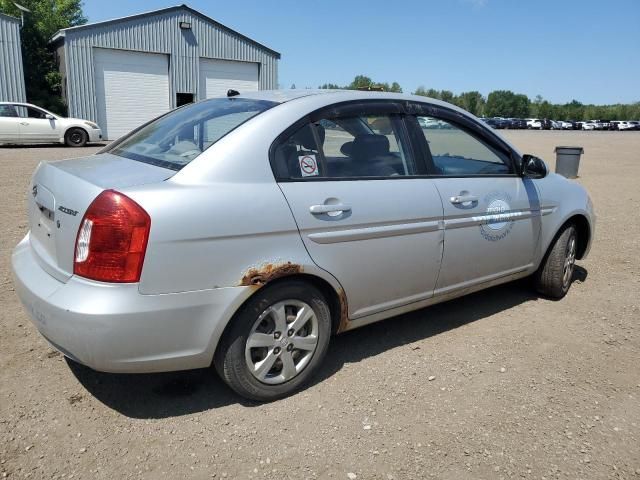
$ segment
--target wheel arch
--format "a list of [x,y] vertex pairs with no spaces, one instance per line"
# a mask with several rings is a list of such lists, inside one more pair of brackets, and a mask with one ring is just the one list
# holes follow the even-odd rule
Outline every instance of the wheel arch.
[[321,291],[329,305],[332,323],[332,334],[339,333],[347,320],[347,300],[343,290],[339,286],[338,290],[326,280],[316,275],[305,273],[301,273],[281,278],[269,284],[270,286],[287,281],[298,280],[309,283]]
[[274,288],[283,283],[294,281],[301,281],[314,286],[323,294],[328,303],[331,315],[332,329],[332,334],[340,333],[344,328],[348,319],[347,297],[341,287],[332,285],[329,281],[317,275],[308,273],[292,273],[292,274],[279,277],[265,283],[250,285],[255,290],[244,299],[224,327],[219,337],[215,350],[217,352],[223,338],[230,328],[238,314],[244,309],[249,301],[259,292],[267,288]]
[[565,223],[565,224],[573,223],[577,231],[578,243],[577,258],[580,259],[584,258],[591,240],[592,231],[591,230],[591,226],[585,215],[577,214],[569,218]]
[[548,245],[546,245],[544,259],[546,257],[555,243],[555,241],[568,225],[574,225],[577,231],[578,247],[576,254],[576,259],[581,259],[585,257],[591,240],[592,230],[591,225],[587,217],[583,214],[579,213],[575,213],[568,217],[555,232]]
[[84,131],[84,132],[87,136],[88,139],[89,137],[89,132],[85,127],[77,125],[69,125],[64,131],[63,135],[63,139],[67,140],[66,139],[67,134],[72,130],[77,129]]

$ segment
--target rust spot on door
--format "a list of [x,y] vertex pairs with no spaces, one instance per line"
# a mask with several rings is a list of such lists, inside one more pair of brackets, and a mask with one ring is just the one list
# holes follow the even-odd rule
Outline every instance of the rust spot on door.
[[265,284],[278,278],[302,273],[303,269],[300,265],[289,262],[276,264],[270,263],[266,263],[258,267],[251,267],[245,272],[240,282],[240,286],[260,286]]

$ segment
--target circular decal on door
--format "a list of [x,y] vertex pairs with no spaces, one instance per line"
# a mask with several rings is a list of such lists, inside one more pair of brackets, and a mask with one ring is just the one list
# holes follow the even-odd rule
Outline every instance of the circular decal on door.
[[491,241],[497,241],[506,237],[510,232],[514,223],[513,216],[510,211],[510,196],[505,193],[496,192],[490,194],[485,197],[485,201],[487,205],[487,209],[480,227],[480,232],[485,239]]

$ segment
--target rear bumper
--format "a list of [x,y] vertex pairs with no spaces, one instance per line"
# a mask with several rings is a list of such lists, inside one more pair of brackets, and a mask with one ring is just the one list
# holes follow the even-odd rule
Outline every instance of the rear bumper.
[[89,281],[73,275],[65,284],[50,276],[39,264],[30,247],[27,235],[13,251],[12,266],[16,291],[36,327],[52,346],[71,358],[96,370],[111,372],[158,372],[206,367],[211,364],[216,345],[226,325],[234,313],[253,291],[252,287],[235,287],[159,295],[143,295],[138,292],[138,284],[107,284]]

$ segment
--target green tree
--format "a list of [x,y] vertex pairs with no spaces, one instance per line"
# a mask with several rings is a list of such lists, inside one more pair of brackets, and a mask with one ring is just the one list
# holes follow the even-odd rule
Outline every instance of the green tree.
[[424,86],[419,86],[413,94],[415,95],[424,96],[437,99],[440,99],[440,92],[432,88],[426,90]]
[[404,91],[402,89],[398,82],[393,82],[390,87],[388,91],[392,92],[401,93]]
[[554,117],[553,111],[553,107],[548,101],[544,100],[538,106],[538,111],[537,116],[544,119],[550,119]]
[[440,93],[439,98],[443,101],[450,103],[453,103],[454,97],[454,96],[453,92],[446,90],[442,90]]
[[368,88],[378,89],[382,88],[384,92],[385,91],[395,92],[402,93],[402,88],[397,82],[393,82],[390,86],[388,82],[374,82],[370,77],[363,75],[357,75],[351,83],[343,88],[352,90]]
[[498,90],[490,93],[487,98],[484,114],[490,117],[515,117],[522,118],[528,115],[530,107],[530,101],[526,95],[522,94],[516,94],[508,90]]
[[413,95],[426,96],[426,90],[424,86],[419,86],[413,93]]
[[[49,44],[51,38],[58,30],[86,23],[87,19],[83,16],[81,0],[20,0],[20,4],[32,11],[24,14],[24,26],[21,32],[23,57],[27,98],[29,102],[40,105],[57,113],[64,113],[66,108],[61,98],[61,78]],[[0,12],[13,16],[20,17],[20,12],[11,0],[0,0]]]
[[333,83],[325,83],[318,88],[321,89],[340,89],[342,88],[338,85]]
[[461,108],[466,110],[474,115],[478,116],[482,115],[484,107],[485,100],[481,93],[477,91],[471,91],[469,92],[464,92],[455,98],[455,104]]
[[360,88],[371,87],[375,85],[371,78],[364,75],[357,75],[354,79],[346,88],[353,90]]
[[583,120],[584,110],[584,105],[576,100],[575,99],[568,103],[563,106],[563,119],[568,120]]

